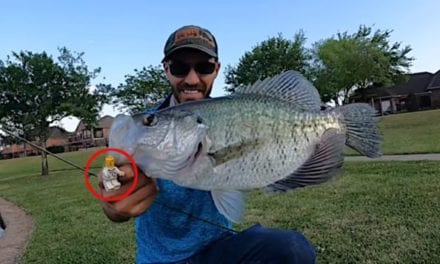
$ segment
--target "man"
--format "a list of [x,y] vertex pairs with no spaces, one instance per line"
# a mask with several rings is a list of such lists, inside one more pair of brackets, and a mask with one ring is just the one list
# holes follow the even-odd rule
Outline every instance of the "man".
[[[231,231],[224,231],[232,226],[228,220],[218,212],[209,192],[181,187],[169,181],[159,179],[156,183],[140,172],[138,186],[133,193],[124,200],[112,203],[103,203],[104,212],[112,221],[121,222],[136,216],[137,256],[137,263],[314,263],[315,257],[314,248],[302,234],[296,232],[270,229],[257,225],[237,234]],[[220,70],[217,42],[213,35],[206,29],[196,26],[185,26],[172,33],[165,44],[163,64],[164,70],[172,88],[172,94],[160,105],[159,109],[193,100],[198,100],[209,97],[215,80]],[[102,193],[106,196],[117,196],[128,190],[133,180],[133,171],[130,166],[124,165],[119,168],[126,173],[121,179],[122,185],[120,190],[107,192],[101,188]],[[196,218],[206,219],[209,223]]]

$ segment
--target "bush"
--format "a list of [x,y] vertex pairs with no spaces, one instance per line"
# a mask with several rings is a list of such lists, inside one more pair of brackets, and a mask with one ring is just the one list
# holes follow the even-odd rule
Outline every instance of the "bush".
[[52,147],[48,147],[47,150],[53,153],[61,153],[65,152],[65,150],[64,146],[50,146]]

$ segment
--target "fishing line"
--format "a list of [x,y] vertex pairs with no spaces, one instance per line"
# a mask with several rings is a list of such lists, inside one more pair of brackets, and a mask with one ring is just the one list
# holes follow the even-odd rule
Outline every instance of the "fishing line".
[[[170,210],[187,215],[190,217],[200,221],[214,226],[228,231],[234,233],[239,233],[233,229],[211,221],[197,216],[183,210],[179,208],[167,205],[159,200],[160,199],[155,199],[155,203],[156,203]],[[2,127],[0,129],[6,133],[38,149],[39,150],[44,152],[78,169],[82,171],[86,170],[82,167],[62,157],[61,156],[51,152],[44,148],[39,146],[20,136],[15,134],[12,132]],[[95,173],[89,172],[90,173],[88,174],[93,176],[98,177]]]
[[235,230],[217,223],[211,221],[197,216],[183,210],[179,209],[180,208],[170,206],[163,203],[158,199],[154,199],[156,200],[154,202],[166,208],[177,212],[182,213],[189,216],[190,217],[195,219],[206,223],[233,233],[238,233],[238,231],[235,231]]

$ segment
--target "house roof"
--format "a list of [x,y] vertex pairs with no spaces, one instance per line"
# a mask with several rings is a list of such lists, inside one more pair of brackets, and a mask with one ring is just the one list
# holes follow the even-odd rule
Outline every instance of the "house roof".
[[[98,123],[97,128],[110,128],[112,124],[114,117],[113,117],[109,115],[106,115],[99,119]],[[82,119],[78,124],[76,129],[74,130],[77,132],[78,132],[85,129],[84,122],[83,124]]]
[[110,128],[112,124],[114,117],[107,115],[103,117],[99,120],[99,127],[102,128]]
[[[400,84],[386,88],[375,87],[367,89],[364,93],[368,97],[392,97],[405,96],[409,94],[414,94],[427,92],[432,87],[437,85],[440,89],[440,71],[434,74],[429,72],[422,72],[407,74],[408,80]],[[355,98],[360,96],[357,90],[352,97]]]
[[417,73],[407,75],[409,76],[409,77],[408,81],[391,87],[387,89],[391,95],[403,95],[421,93],[426,92],[428,86],[434,74],[427,72],[421,72]]
[[72,133],[67,132],[64,128],[56,126],[51,126],[53,127],[49,127],[49,131],[48,138],[65,138],[71,134]]
[[430,90],[435,89],[439,89],[440,87],[440,70],[436,72],[432,78],[431,82],[429,84],[427,89]]

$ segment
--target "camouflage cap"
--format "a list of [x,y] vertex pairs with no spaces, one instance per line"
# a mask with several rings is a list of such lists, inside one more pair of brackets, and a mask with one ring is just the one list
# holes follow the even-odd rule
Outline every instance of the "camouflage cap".
[[187,25],[189,26],[184,26],[178,29],[170,35],[165,45],[164,50],[164,57],[162,61],[163,62],[168,59],[171,54],[177,50],[184,48],[190,48],[199,50],[215,58],[218,58],[218,49],[216,40],[212,33],[206,29],[197,26],[191,25]]

